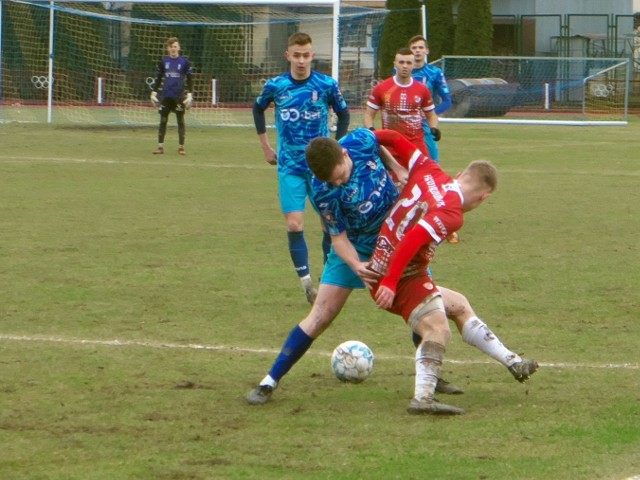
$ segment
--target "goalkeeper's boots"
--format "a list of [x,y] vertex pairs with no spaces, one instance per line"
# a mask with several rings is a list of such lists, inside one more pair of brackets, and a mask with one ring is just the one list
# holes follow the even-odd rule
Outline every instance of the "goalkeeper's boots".
[[423,398],[421,399],[413,398],[407,410],[408,413],[416,415],[457,415],[464,414],[464,410],[460,408],[438,402],[434,399],[427,399]]
[[536,371],[538,367],[538,363],[534,360],[528,359],[522,359],[522,361],[512,364],[508,369],[515,379],[521,383],[527,381],[530,377]]
[[151,153],[156,154],[164,154],[164,148],[161,146],[159,146]]
[[438,378],[437,383],[435,388],[435,392],[438,393],[454,395],[464,394],[464,390],[461,388],[441,378]]
[[178,150],[178,154],[181,155],[186,155],[186,152],[184,146],[179,146]]
[[273,387],[266,385],[260,385],[252,390],[246,397],[246,401],[251,405],[262,405],[268,402],[273,392]]

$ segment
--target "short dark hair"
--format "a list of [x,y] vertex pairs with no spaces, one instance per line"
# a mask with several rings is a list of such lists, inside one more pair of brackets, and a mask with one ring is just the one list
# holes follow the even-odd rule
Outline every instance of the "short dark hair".
[[425,47],[429,48],[428,47],[428,42],[426,38],[424,36],[420,35],[416,35],[412,37],[411,37],[407,43],[408,48],[409,47],[413,44],[419,41],[423,41],[425,43]]
[[325,182],[329,181],[336,167],[343,160],[343,147],[334,139],[327,137],[317,137],[309,143],[305,150],[306,161],[310,169],[317,178]]

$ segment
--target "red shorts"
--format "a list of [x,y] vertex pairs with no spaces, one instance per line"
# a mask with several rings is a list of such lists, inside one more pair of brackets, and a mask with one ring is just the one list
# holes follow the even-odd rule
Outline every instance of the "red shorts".
[[[402,278],[398,284],[396,289],[396,293],[392,307],[386,310],[390,312],[401,316],[406,322],[414,309],[428,297],[439,292],[438,288],[430,277],[425,272],[423,273]],[[374,289],[370,290],[372,296],[374,299],[378,288],[377,285]]]

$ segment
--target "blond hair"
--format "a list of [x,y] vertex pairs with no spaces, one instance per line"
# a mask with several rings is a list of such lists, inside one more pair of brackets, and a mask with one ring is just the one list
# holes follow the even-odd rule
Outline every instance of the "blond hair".
[[498,177],[496,167],[490,161],[482,160],[477,160],[472,162],[465,168],[461,174],[461,177],[470,176],[477,184],[490,193],[492,193],[497,189]]

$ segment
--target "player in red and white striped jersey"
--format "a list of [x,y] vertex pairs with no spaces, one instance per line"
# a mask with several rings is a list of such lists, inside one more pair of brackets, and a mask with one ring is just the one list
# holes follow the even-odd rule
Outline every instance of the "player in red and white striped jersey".
[[505,347],[487,326],[475,314],[463,295],[448,289],[439,289],[427,272],[427,268],[438,247],[452,231],[456,231],[463,226],[463,214],[480,206],[497,187],[497,173],[493,165],[486,161],[473,161],[456,178],[452,178],[441,169],[439,165],[397,132],[387,130],[375,133],[382,145],[395,151],[397,161],[409,171],[409,179],[398,200],[383,223],[369,267],[382,276],[378,283],[371,285],[371,293],[378,307],[402,316],[407,323],[422,339],[416,353],[416,374],[415,395],[409,407],[409,413],[432,413],[459,414],[462,410],[434,401],[435,388],[446,346],[450,338],[447,314],[456,321],[464,340],[506,366],[518,381],[525,381],[538,368],[536,361],[523,359]]
[[424,137],[423,122],[425,118],[429,127],[433,129],[439,140],[438,120],[429,87],[411,77],[412,70],[415,63],[414,56],[409,48],[401,48],[396,54],[394,61],[395,75],[377,84],[371,91],[364,116],[364,124],[366,128],[373,128],[376,114],[381,111],[383,129],[391,129],[399,132],[424,153],[429,154]]

